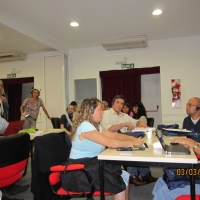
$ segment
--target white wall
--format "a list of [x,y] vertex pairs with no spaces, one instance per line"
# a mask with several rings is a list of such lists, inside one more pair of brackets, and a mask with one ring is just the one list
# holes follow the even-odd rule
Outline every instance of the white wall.
[[[74,83],[74,79],[80,79],[97,78],[97,97],[101,99],[100,84],[99,71],[104,71],[108,70],[121,69],[121,65],[116,65],[116,61],[121,61],[127,59],[127,63],[134,63],[136,68],[147,67],[160,66],[161,72],[161,93],[162,117],[163,123],[177,123],[181,125],[182,121],[185,116],[185,105],[188,99],[193,96],[200,96],[200,87],[199,89],[200,81],[200,66],[199,68],[200,58],[199,54],[200,50],[200,36],[195,37],[179,38],[178,39],[162,40],[150,42],[149,47],[145,49],[138,49],[115,51],[108,52],[101,47],[87,48],[84,49],[70,50],[68,57],[68,67],[69,85],[65,84],[65,88],[69,88],[68,98],[70,103],[75,98]],[[30,54],[26,61],[18,61],[14,62],[0,63],[0,78],[6,78],[13,68],[22,71],[16,76],[20,78],[34,76],[34,87],[41,89],[41,97],[45,102],[52,99],[46,99],[45,93],[44,66],[44,57],[47,56],[62,55],[63,59],[63,66],[64,64],[64,55],[58,52],[46,52],[48,53]],[[170,81],[174,78],[181,78],[182,98],[182,109],[173,109],[171,106],[171,85]],[[55,66],[55,71],[52,71],[51,75],[57,89],[67,91],[63,89],[63,76],[58,80],[54,80],[54,74],[58,70],[62,70],[62,66],[57,69]],[[62,96],[58,96],[62,103],[66,98],[66,93]],[[42,112],[43,125],[46,126],[46,118]],[[63,107],[62,104],[58,106],[61,112],[65,111],[65,107]],[[54,112],[49,114],[53,116]]]
[[[70,50],[69,55],[69,71],[70,75],[69,80],[69,91],[70,101],[74,99],[74,79],[97,78],[97,97],[101,99],[100,92],[100,84],[99,71],[104,71],[108,70],[121,69],[121,65],[116,65],[116,61],[122,61],[127,58],[127,63],[134,63],[136,68],[147,67],[160,66],[161,72],[161,92],[162,114],[162,123],[178,123],[180,126],[185,115],[185,104],[190,97],[196,96],[200,96],[200,57],[200,35],[195,37],[190,37],[156,41],[150,42],[149,47],[145,49],[138,49],[114,51],[107,51],[100,47]],[[171,85],[170,81],[174,78],[181,78],[182,100],[182,109],[173,109],[171,105]]]
[[[66,105],[65,100],[65,96],[64,92],[62,96],[60,95],[60,91],[64,91],[65,91],[64,86],[64,54],[57,52],[44,52],[46,53],[30,54],[28,55],[26,61],[18,61],[6,62],[0,63],[0,79],[7,78],[7,74],[10,74],[13,68],[21,72],[17,74],[17,78],[30,77],[34,77],[34,87],[42,90],[40,96],[45,104],[50,105],[52,101],[55,101],[56,106],[54,108],[50,108],[46,107],[51,117],[61,117],[56,115],[60,114],[60,115],[64,113],[66,108],[65,105]],[[49,122],[44,113],[41,108],[37,123],[37,128],[52,128],[52,126]],[[55,61],[59,58],[60,58],[58,62],[53,62],[54,66],[53,70],[52,67],[49,63],[49,71],[48,68],[48,62],[45,67],[45,57],[55,57]],[[52,92],[57,101],[51,98],[46,98],[46,90],[49,90],[48,86],[51,87]],[[45,80],[45,70],[48,70],[48,76],[53,80],[51,85],[46,85]],[[61,75],[55,80],[57,73]],[[15,108],[18,109],[20,108]]]

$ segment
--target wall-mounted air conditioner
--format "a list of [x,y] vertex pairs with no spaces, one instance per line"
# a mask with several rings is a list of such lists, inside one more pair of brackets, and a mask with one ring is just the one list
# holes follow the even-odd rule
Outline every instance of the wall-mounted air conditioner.
[[106,40],[102,42],[102,46],[107,50],[109,51],[114,50],[128,49],[137,48],[144,48],[148,47],[148,40],[146,35],[141,35],[143,36],[139,36],[127,37],[114,39]]
[[17,61],[18,60],[26,60],[26,54],[16,51],[12,52],[0,52],[0,62]]

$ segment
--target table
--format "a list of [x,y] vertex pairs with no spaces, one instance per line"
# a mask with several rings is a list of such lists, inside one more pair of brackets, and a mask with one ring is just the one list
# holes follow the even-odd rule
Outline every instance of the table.
[[[192,168],[195,166],[194,165],[198,164],[198,161],[193,151],[192,150],[190,155],[171,155],[165,154],[165,153],[162,148],[154,149],[153,147],[153,143],[158,141],[158,139],[155,135],[155,133],[154,132],[151,139],[144,138],[149,148],[147,148],[143,151],[134,151],[132,155],[120,155],[120,152],[115,149],[112,149],[108,148],[104,151],[98,156],[100,173],[100,184],[101,200],[105,200],[104,193],[104,182],[103,169],[104,161],[108,160],[116,163],[121,165],[136,166],[154,166],[169,167],[173,164],[174,165],[170,167],[177,168],[175,167],[180,168],[180,167],[185,168]],[[195,181],[193,176],[191,176],[190,184],[191,194],[191,200],[195,200]],[[166,143],[169,144],[169,137],[163,136]]]

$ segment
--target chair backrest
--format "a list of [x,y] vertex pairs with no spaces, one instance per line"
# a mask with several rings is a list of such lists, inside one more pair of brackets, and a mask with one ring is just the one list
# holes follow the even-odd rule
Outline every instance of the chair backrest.
[[50,186],[49,188],[48,176],[47,178],[49,171],[50,173],[50,167],[54,165],[60,164],[65,162],[69,156],[69,151],[66,146],[65,143],[63,136],[58,133],[50,133],[42,136],[36,137],[35,136],[34,143],[34,159],[32,171],[31,186],[31,191],[34,195],[34,199],[46,199],[50,200],[55,199],[55,196],[51,196],[53,195]]
[[14,183],[26,174],[26,170],[29,154],[30,146],[29,148],[30,142],[30,135],[27,133],[21,133],[23,134],[19,134],[8,136],[1,136],[0,139],[0,188],[3,187],[8,186]]
[[147,126],[152,127],[154,126],[154,118],[147,118]]
[[56,117],[52,117],[54,118],[51,118],[51,123],[52,121],[53,128],[60,128],[60,118]]

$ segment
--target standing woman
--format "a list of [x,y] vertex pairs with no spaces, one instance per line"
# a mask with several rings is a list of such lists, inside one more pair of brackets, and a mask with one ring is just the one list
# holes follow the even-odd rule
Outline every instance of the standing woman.
[[0,113],[1,117],[6,118],[4,119],[8,120],[7,117],[7,112],[9,108],[9,106],[7,100],[6,95],[4,91],[4,88],[3,83],[0,79]]
[[21,116],[21,120],[25,120],[25,122],[23,126],[23,129],[34,128],[36,128],[36,122],[39,112],[41,106],[48,119],[51,119],[45,107],[41,98],[39,98],[40,92],[38,89],[33,89],[31,92],[31,97],[24,100],[24,101],[20,108]]
[[134,102],[133,105],[133,111],[134,115],[133,118],[143,122],[146,124],[147,124],[147,117],[146,110],[142,102]]
[[[113,148],[122,147],[131,147],[134,145],[142,145],[144,141],[142,138],[137,138],[123,134],[111,132],[101,127],[99,123],[101,122],[103,115],[101,101],[95,98],[90,99],[84,99],[78,107],[75,119],[73,123],[72,130],[72,146],[70,154],[70,159],[88,158],[92,158],[96,157],[107,147]],[[110,183],[108,178],[107,180],[106,178],[104,186],[109,184],[110,191],[107,187],[105,191],[113,192],[114,200],[128,200],[128,192],[129,174],[125,171],[121,170],[121,173],[115,176],[116,179],[114,180],[114,175]]]

